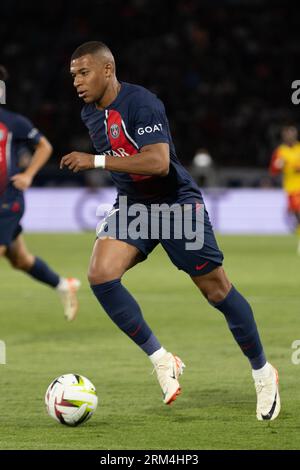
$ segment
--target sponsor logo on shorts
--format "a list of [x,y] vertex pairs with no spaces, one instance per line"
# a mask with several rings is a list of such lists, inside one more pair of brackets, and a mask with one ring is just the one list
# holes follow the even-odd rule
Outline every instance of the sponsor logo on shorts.
[[195,268],[197,271],[201,271],[201,270],[208,265],[209,261],[206,261],[206,262],[200,265],[196,265]]

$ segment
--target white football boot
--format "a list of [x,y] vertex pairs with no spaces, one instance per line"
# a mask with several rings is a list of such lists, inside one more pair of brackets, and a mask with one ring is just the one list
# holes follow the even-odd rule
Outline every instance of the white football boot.
[[74,278],[62,278],[57,288],[60,297],[64,308],[64,315],[67,320],[70,321],[74,320],[77,314],[79,306],[77,296],[77,292],[80,287],[81,283],[78,279]]
[[160,384],[163,394],[163,402],[168,405],[175,401],[177,397],[181,392],[181,388],[179,383],[178,378],[183,372],[185,365],[180,358],[168,352],[155,364],[154,370],[156,371],[159,384]]
[[262,378],[254,378],[254,383],[257,395],[257,405],[256,414],[258,420],[274,420],[278,415],[280,411],[280,400],[278,382],[278,373],[276,369],[269,363],[269,376]]

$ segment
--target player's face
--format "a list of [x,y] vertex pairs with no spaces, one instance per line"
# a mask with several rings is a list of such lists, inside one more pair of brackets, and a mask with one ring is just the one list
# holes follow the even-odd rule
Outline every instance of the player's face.
[[295,143],[297,140],[298,136],[298,132],[296,128],[297,127],[291,126],[286,126],[288,127],[284,127],[282,131],[282,138],[283,142],[287,144],[287,145],[291,145]]
[[112,71],[110,65],[106,63],[96,55],[87,54],[71,61],[70,71],[73,78],[73,84],[77,91],[79,98],[83,99],[85,103],[90,103],[100,101],[106,90]]

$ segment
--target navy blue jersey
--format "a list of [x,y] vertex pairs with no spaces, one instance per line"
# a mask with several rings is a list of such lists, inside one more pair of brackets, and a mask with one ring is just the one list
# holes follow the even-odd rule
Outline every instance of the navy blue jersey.
[[170,150],[170,166],[169,175],[162,177],[140,175],[116,172],[110,173],[120,195],[127,195],[129,202],[160,203],[189,202],[202,199],[200,190],[190,175],[181,164],[177,158],[168,123],[163,103],[151,92],[140,86],[121,82],[121,89],[115,100],[104,110],[98,110],[94,103],[85,105],[82,110],[81,115],[83,121],[87,127],[97,154],[105,154],[121,158],[125,158],[130,155],[137,154],[143,146],[159,143],[168,143]]
[[12,201],[22,195],[22,192],[16,189],[10,181],[10,177],[22,171],[18,166],[20,150],[24,145],[32,144],[36,145],[39,141],[41,137],[40,133],[27,118],[15,113],[0,107],[0,203]]

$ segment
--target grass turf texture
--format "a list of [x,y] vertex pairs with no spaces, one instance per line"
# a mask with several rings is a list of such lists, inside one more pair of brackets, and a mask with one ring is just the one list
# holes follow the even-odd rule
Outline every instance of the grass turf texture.
[[[0,260],[0,338],[5,341],[7,349],[7,365],[0,365],[0,449],[252,449],[300,449],[300,366],[291,364],[292,342],[300,337],[300,306],[299,295],[300,273],[300,257],[295,256],[296,242],[295,237],[219,237],[219,242],[225,254],[225,268],[235,286],[247,297],[253,306],[263,342],[270,361],[279,369],[281,384],[282,412],[278,419],[271,423],[257,421],[255,415],[256,398],[248,363],[235,344],[221,314],[209,306],[186,275],[174,268],[161,248],[156,249],[147,261],[132,269],[124,278],[124,283],[134,295],[140,304],[147,320],[163,345],[183,359],[187,366],[181,381],[183,393],[171,407],[164,406],[155,375],[151,376],[151,364],[141,351],[115,326],[98,305],[88,286],[86,272],[94,234],[63,235],[25,235],[28,246],[61,274],[77,276],[84,282],[79,296],[81,307],[80,314],[72,325],[64,320],[60,303],[54,291],[11,269],[4,260]],[[53,421],[46,413],[44,407],[44,394],[49,384],[57,375],[73,372],[87,376],[96,386],[100,402],[97,411],[90,421],[77,428],[68,428]]]

